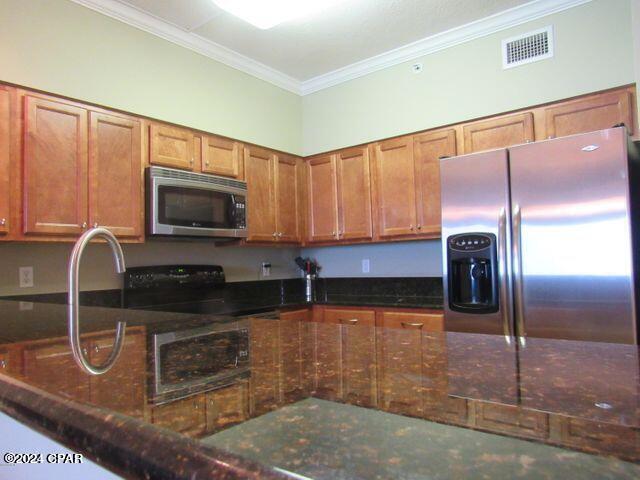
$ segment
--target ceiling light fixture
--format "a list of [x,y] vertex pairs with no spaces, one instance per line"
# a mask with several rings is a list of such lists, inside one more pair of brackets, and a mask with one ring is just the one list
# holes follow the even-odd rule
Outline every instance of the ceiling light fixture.
[[269,29],[281,23],[316,13],[332,5],[344,2],[346,0],[212,0],[216,5],[228,12],[261,29]]

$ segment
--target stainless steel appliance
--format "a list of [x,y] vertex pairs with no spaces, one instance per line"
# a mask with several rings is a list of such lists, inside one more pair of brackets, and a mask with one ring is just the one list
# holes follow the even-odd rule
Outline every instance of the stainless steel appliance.
[[630,182],[638,156],[637,146],[630,142],[625,127],[619,127],[601,131],[517,146],[511,148],[442,159],[441,164],[442,199],[442,238],[446,329],[456,331],[503,334],[509,342],[515,338],[524,347],[526,336],[624,343],[637,343],[635,283],[632,225],[632,195],[636,182]]
[[195,392],[234,383],[239,379],[248,377],[250,372],[249,357],[249,329],[247,320],[235,320],[231,322],[213,323],[201,327],[177,329],[173,331],[153,334],[152,340],[153,356],[153,391],[151,397],[156,401],[163,398],[173,398],[185,396]]
[[203,315],[185,315],[184,320],[177,324],[174,319],[168,324],[155,324],[147,329],[149,358],[149,397],[156,404],[234,383],[250,376],[249,351],[250,324],[247,318],[238,318],[225,314],[226,304],[224,297],[226,280],[223,267],[215,265],[166,265],[160,266],[129,267],[125,273],[123,300],[125,308],[185,313],[198,313]]
[[147,234],[152,235],[195,237],[233,238],[247,237],[246,220],[246,205],[247,187],[245,182],[211,175],[193,173],[162,167],[149,167],[146,172],[147,180]]

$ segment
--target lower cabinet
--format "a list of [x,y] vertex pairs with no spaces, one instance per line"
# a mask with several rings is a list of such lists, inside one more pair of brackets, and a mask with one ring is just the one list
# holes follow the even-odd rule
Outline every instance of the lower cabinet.
[[231,386],[208,392],[205,394],[206,412],[206,429],[207,433],[214,432],[242,422],[249,418],[249,391],[247,382],[242,382]]
[[153,407],[151,416],[153,424],[190,436],[196,437],[205,433],[206,429],[206,407],[205,394],[199,394],[184,399]]
[[249,418],[249,403],[248,399],[249,391],[247,382],[240,382],[236,384],[207,392],[194,395],[183,399],[152,407],[151,412],[151,419],[153,424],[169,429],[188,436],[196,437],[215,432],[244,421]]
[[250,390],[250,411],[252,416],[260,415],[276,409],[280,404],[280,333],[280,326],[278,321],[257,318],[250,321],[250,363],[251,367]]
[[311,316],[311,309],[300,309],[280,313],[279,342],[281,401],[285,404],[297,401],[308,397],[313,387],[313,326],[310,322]]

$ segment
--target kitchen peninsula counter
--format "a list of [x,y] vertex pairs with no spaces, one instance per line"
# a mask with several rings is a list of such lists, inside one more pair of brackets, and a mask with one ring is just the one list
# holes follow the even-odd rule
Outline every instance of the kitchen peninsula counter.
[[[93,307],[81,308],[81,328],[86,346],[110,345],[117,320],[127,322],[125,347],[116,366],[105,375],[90,378],[79,370],[68,353],[65,305],[0,301],[0,410],[126,478],[283,478],[394,478],[499,475],[549,478],[579,473],[586,478],[637,478],[640,473],[640,389],[637,346],[529,338],[526,349],[517,349],[498,336],[317,323],[309,321],[249,319],[251,374],[247,383],[228,387],[213,421],[203,414],[203,425],[194,427],[194,418],[178,412],[165,424],[167,405],[155,405],[148,395],[151,380],[149,336],[152,331],[237,321],[227,316],[187,314]],[[207,403],[214,392],[202,392]]]

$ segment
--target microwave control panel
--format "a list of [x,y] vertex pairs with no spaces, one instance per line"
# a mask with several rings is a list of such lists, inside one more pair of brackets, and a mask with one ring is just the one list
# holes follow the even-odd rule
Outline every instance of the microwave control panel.
[[232,200],[233,204],[232,213],[232,217],[234,228],[241,229],[246,228],[246,201],[244,196],[235,195]]

